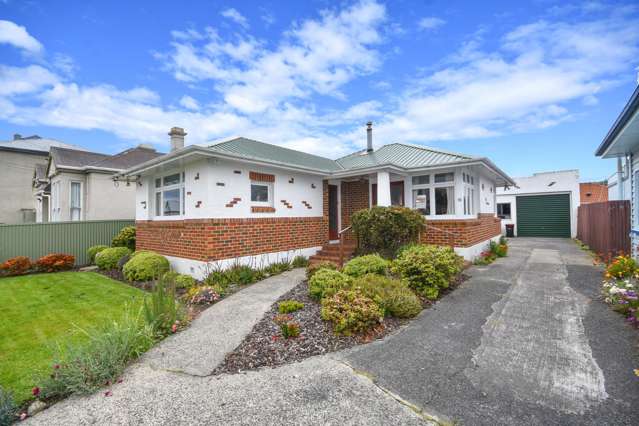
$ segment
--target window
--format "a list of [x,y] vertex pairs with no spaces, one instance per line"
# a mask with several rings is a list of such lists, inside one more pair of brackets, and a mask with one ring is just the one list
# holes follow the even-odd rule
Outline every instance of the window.
[[445,173],[435,174],[434,179],[434,183],[438,183],[451,182],[454,180],[454,174],[455,173],[451,172],[449,173]]
[[423,215],[430,215],[430,188],[423,188],[419,189],[413,189],[413,208],[420,211]]
[[497,206],[497,214],[499,218],[504,219],[510,219],[511,217],[511,204],[509,203],[498,203]]
[[57,181],[51,184],[51,221],[59,221],[59,214],[60,210],[59,206],[60,190],[59,191],[60,185],[60,181]]
[[421,176],[413,176],[412,179],[412,184],[414,185],[418,185],[429,184],[430,182],[430,175],[423,175]]
[[273,188],[272,183],[268,182],[261,182],[251,181],[251,203],[256,205],[267,206],[273,206]]
[[635,185],[634,190],[634,202],[632,207],[634,210],[634,221],[635,225],[639,225],[639,171],[635,171],[634,174],[634,180],[633,184]]
[[70,191],[70,221],[81,221],[81,216],[81,184],[80,182],[71,182]]
[[454,187],[451,186],[447,187],[435,187],[435,215],[441,215],[454,214]]
[[155,216],[179,216],[184,214],[184,182],[185,174],[183,172],[168,175],[155,179]]

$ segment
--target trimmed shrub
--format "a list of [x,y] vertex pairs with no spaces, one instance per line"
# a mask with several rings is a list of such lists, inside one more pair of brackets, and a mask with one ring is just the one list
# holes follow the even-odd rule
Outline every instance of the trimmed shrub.
[[37,269],[41,271],[48,272],[55,272],[67,270],[72,269],[75,263],[75,257],[72,255],[60,253],[54,253],[42,257],[37,260],[35,264]]
[[427,298],[432,300],[437,298],[439,293],[439,289],[447,288],[450,282],[455,276],[461,272],[463,264],[463,259],[454,253],[453,249],[449,247],[430,245],[416,245],[402,251],[400,255],[392,264],[391,271],[406,281],[410,287]]
[[100,252],[108,248],[108,246],[104,245],[94,245],[96,246],[92,246],[87,249],[87,257],[89,258],[89,262],[90,264],[94,264],[95,260],[95,256]]
[[180,274],[174,271],[169,271],[164,274],[162,278],[167,282],[169,282],[176,288],[184,289],[188,289],[195,286],[197,282],[192,276],[184,274]]
[[14,423],[17,419],[16,415],[18,408],[11,394],[0,386],[0,426],[8,426]]
[[306,269],[306,274],[307,280],[310,280],[315,273],[321,269],[338,270],[338,266],[334,263],[329,261],[322,261],[309,265]]
[[46,372],[44,379],[37,385],[40,389],[40,398],[45,400],[58,399],[74,394],[90,394],[102,387],[114,382],[122,373],[128,363],[149,349],[154,341],[151,328],[144,323],[139,313],[134,316],[128,311],[121,320],[108,322],[101,326],[92,329],[80,331],[88,337],[88,342],[79,346],[76,342],[58,347],[52,371]]
[[325,320],[332,321],[334,330],[336,334],[350,335],[354,333],[364,333],[383,321],[383,314],[376,302],[367,297],[358,289],[352,290],[338,290],[332,297],[328,297],[322,300],[321,316]]
[[177,327],[184,318],[184,310],[182,304],[175,299],[175,286],[163,279],[161,279],[156,282],[150,297],[146,298],[144,302],[143,309],[144,316],[146,323],[151,329],[155,337],[162,338],[175,331]]
[[169,261],[162,255],[152,252],[145,252],[132,255],[130,260],[123,266],[123,273],[126,279],[130,281],[146,281],[158,278],[165,274],[170,268]]
[[121,229],[119,233],[112,239],[112,247],[127,247],[130,251],[135,251],[136,245],[136,230],[135,226],[128,226]]
[[356,257],[351,260],[344,265],[342,272],[353,277],[360,277],[369,274],[385,275],[391,263],[375,253],[367,255]]
[[378,253],[385,257],[390,258],[394,257],[398,249],[407,243],[416,241],[425,222],[423,216],[418,211],[403,207],[381,207],[377,206],[370,209],[365,209],[355,212],[351,218],[352,228],[359,242],[359,251],[364,254],[373,253]]
[[329,269],[321,269],[315,273],[309,281],[309,292],[310,296],[318,300],[327,297],[333,296],[336,292],[349,286],[351,281],[350,277],[338,271]]
[[353,281],[352,287],[361,291],[363,295],[375,301],[381,308],[384,314],[399,318],[410,318],[416,316],[422,309],[422,305],[420,299],[409,289],[407,285],[399,280],[393,279],[383,276],[373,274],[369,274]]
[[309,260],[305,256],[299,255],[292,260],[291,264],[293,268],[300,268],[307,267],[309,263]]
[[281,314],[286,314],[297,311],[303,308],[304,304],[298,301],[294,300],[286,300],[278,303],[278,312]]
[[130,255],[130,250],[125,247],[112,247],[103,250],[97,253],[95,257],[95,263],[100,269],[105,270],[113,270],[118,268],[118,262],[124,257]]
[[24,256],[16,256],[18,257],[11,258],[0,264],[0,274],[3,275],[13,276],[27,274],[33,266],[29,258]]

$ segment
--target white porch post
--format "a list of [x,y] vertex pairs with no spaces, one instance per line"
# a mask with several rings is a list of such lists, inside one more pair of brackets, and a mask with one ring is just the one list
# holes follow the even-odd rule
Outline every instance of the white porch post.
[[377,206],[391,206],[390,181],[390,173],[387,171],[377,171]]

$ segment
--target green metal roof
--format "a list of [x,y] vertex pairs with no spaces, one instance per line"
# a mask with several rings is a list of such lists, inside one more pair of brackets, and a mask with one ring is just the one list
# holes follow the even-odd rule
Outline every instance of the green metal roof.
[[398,167],[410,169],[413,168],[433,166],[473,159],[471,156],[424,147],[400,143],[394,143],[385,145],[370,153],[364,150],[349,155],[336,160],[344,169],[348,170],[392,164]]
[[248,159],[263,160],[297,166],[307,168],[331,172],[332,171],[342,170],[341,166],[333,160],[319,156],[308,154],[303,152],[245,138],[240,137],[234,139],[218,143],[210,146],[210,149],[223,153],[227,153]]

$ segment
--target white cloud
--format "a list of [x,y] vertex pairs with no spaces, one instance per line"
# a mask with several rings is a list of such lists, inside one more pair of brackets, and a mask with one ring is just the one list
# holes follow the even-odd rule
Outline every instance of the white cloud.
[[4,20],[0,20],[0,44],[9,44],[30,53],[40,53],[43,49],[42,44],[28,33],[25,27],[16,24],[10,21]]
[[423,17],[418,23],[418,25],[421,30],[431,30],[436,29],[442,26],[446,23],[446,21],[440,18],[434,17]]
[[8,96],[28,94],[38,92],[45,88],[50,87],[59,82],[59,80],[57,76],[41,66],[37,65],[33,65],[25,67],[16,67],[0,65],[0,96]]
[[180,99],[179,104],[185,108],[191,110],[197,110],[200,108],[199,104],[196,99],[190,96],[186,95]]
[[274,24],[276,20],[274,15],[270,12],[264,12],[266,13],[262,14],[260,18],[261,18],[267,28]]
[[244,28],[248,28],[249,26],[247,19],[239,12],[234,8],[229,8],[222,11],[221,14],[224,17],[236,23]]

